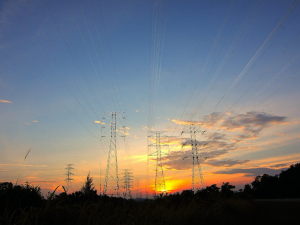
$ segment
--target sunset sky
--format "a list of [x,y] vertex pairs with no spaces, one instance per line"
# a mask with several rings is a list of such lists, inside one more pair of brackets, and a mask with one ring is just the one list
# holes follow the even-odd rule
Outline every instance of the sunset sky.
[[[15,183],[20,172],[20,183],[28,182],[42,187],[44,194],[60,185],[66,185],[66,164],[73,164],[73,179],[71,191],[80,190],[88,173],[94,178],[95,187],[99,191],[101,166],[101,180],[103,189],[110,139],[110,112],[119,112],[117,120],[117,145],[119,174],[124,169],[133,169],[133,193],[154,191],[155,169],[155,157],[147,158],[147,154],[155,151],[154,147],[147,147],[154,141],[149,136],[149,131],[162,131],[162,160],[167,191],[174,192],[191,188],[192,158],[189,133],[183,132],[188,130],[190,124],[196,124],[198,149],[205,186],[230,182],[238,189],[253,181],[256,176],[266,173],[274,175],[300,161],[300,5],[298,0],[269,0],[263,1],[249,0],[182,1],[176,0],[162,1],[134,0],[128,1],[114,0],[110,1],[86,0],[15,0],[0,1],[0,182],[9,181]],[[24,157],[30,148],[29,153],[21,170]],[[148,188],[147,175],[151,184]]]

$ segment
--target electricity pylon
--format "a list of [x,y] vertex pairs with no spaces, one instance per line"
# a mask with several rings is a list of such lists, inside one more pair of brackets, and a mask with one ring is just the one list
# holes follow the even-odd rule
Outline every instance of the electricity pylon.
[[107,163],[106,173],[103,193],[105,196],[109,188],[112,191],[111,194],[116,193],[117,198],[118,197],[120,196],[119,187],[118,167],[117,152],[117,134],[116,136],[117,128],[117,124],[116,120],[117,118],[117,114],[124,113],[122,112],[109,112],[105,114],[109,114],[111,117],[111,121],[110,125],[111,129],[110,143],[108,156]]
[[136,180],[136,187],[137,191],[136,192],[136,196],[137,198],[141,198],[140,187],[140,181],[139,183],[140,179],[138,177]]
[[151,153],[147,156],[156,156],[156,168],[155,187],[155,195],[160,194],[158,193],[163,193],[167,191],[166,189],[164,175],[163,167],[162,162],[162,155],[166,154],[161,151],[161,146],[169,146],[166,144],[161,144],[161,133],[163,132],[157,131],[150,131],[152,134],[151,138],[154,139],[154,143],[149,145],[150,146],[154,146],[156,147],[156,151],[152,153]]
[[[192,174],[192,189],[194,193],[196,188],[198,184],[201,183],[202,188],[204,188],[204,181],[201,166],[199,162],[199,157],[200,157],[198,153],[197,143],[196,134],[201,132],[203,135],[205,131],[201,131],[197,129],[196,128],[196,124],[190,124],[189,127],[189,129],[183,130],[181,134],[186,133],[190,133],[190,142],[192,149],[192,157],[193,161]],[[198,175],[196,176],[195,172],[198,172]],[[200,183],[199,181],[200,179]]]
[[131,189],[133,187],[132,183],[133,179],[133,173],[129,171],[132,169],[122,169],[125,171],[121,174],[123,175],[123,180],[122,178],[123,184],[123,196],[124,198],[128,198],[130,199],[132,198]]
[[71,171],[74,169],[73,164],[67,164],[67,167],[65,168],[66,170],[66,174],[63,175],[66,175],[66,179],[65,180],[67,183],[67,187],[66,192],[68,192],[70,185],[70,184],[73,179],[71,178],[73,174],[74,175]]

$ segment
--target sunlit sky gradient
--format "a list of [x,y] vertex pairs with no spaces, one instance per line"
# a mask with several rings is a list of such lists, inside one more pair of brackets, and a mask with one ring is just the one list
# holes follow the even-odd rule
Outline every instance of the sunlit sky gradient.
[[[27,150],[31,148],[20,175],[21,183],[27,182],[41,186],[45,193],[64,184],[66,164],[74,164],[74,180],[71,186],[73,191],[80,189],[88,173],[93,177],[98,191],[101,164],[102,186],[104,181],[110,134],[108,115],[103,112],[126,112],[118,118],[118,125],[126,127],[125,131],[118,128],[118,154],[119,170],[132,168],[134,193],[138,190],[144,194],[147,189],[147,173],[153,191],[155,174],[155,161],[151,159],[147,170],[147,145],[152,141],[146,139],[151,126],[157,131],[165,131],[162,142],[170,145],[161,148],[166,154],[163,158],[167,190],[173,192],[191,188],[192,160],[188,134],[180,135],[189,123],[197,123],[202,133],[197,133],[199,151],[202,157],[201,162],[205,185],[220,184],[229,181],[239,189],[246,183],[252,182],[255,176],[265,173],[275,175],[292,164],[300,161],[299,143],[300,133],[300,41],[300,1],[289,0],[247,1],[232,0],[198,1],[164,1],[163,11],[159,11],[160,1],[120,1],[76,0],[49,1],[28,0],[10,1],[0,1],[0,181],[16,181]],[[158,41],[153,37],[160,27],[162,32]],[[161,63],[161,73],[153,73],[153,66],[158,67]],[[154,51],[161,51],[158,58],[153,58]],[[161,20],[155,20],[155,15],[162,15]],[[135,183],[139,177],[139,188]],[[121,138],[123,132],[127,138]]]

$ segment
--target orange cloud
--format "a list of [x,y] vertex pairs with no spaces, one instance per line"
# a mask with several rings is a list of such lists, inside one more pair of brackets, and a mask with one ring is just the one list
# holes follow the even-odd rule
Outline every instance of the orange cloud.
[[37,123],[39,121],[35,120],[31,122]]
[[275,133],[275,135],[282,136],[288,135],[289,134],[281,133]]
[[13,103],[11,101],[5,100],[0,99],[0,102],[5,103]]
[[293,163],[299,162],[300,160],[300,153],[296,153],[294,154],[283,156],[279,156],[263,159],[252,161],[252,164],[255,165],[265,167],[271,167],[280,163],[281,164],[285,164],[289,165]]
[[95,123],[105,125],[105,123],[100,121],[94,121]]
[[187,125],[193,125],[191,124],[196,125],[201,125],[204,123],[202,122],[201,122],[197,121],[199,122],[195,121],[189,121],[179,120],[173,119],[172,122],[176,123],[174,124]]

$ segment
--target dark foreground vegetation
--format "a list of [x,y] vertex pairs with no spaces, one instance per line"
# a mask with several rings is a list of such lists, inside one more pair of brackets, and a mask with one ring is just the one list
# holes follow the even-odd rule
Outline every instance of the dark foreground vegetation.
[[[88,174],[87,180],[80,191],[70,194],[63,192],[57,195],[49,193],[46,199],[42,196],[40,188],[28,184],[22,185],[16,185],[6,182],[0,184],[0,224],[65,224],[171,224],[253,224],[285,224],[300,221],[300,201],[295,201],[291,199],[300,198],[300,163],[292,166],[287,170],[282,172],[278,175],[274,176],[265,175],[259,176],[249,185],[237,192],[232,191],[235,187],[225,182],[220,188],[215,185],[210,186],[196,192],[186,190],[180,193],[161,195],[152,200],[137,201],[98,195],[93,186],[92,179]],[[280,200],[263,200],[275,198]]]

